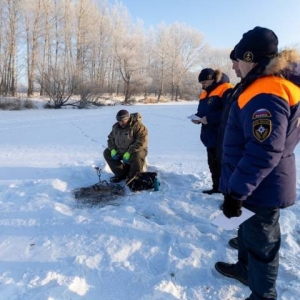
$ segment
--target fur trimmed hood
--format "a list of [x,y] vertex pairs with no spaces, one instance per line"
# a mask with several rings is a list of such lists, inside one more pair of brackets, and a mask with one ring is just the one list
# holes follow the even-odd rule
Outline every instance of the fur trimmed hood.
[[295,50],[283,50],[283,51],[279,53],[276,57],[274,57],[266,67],[264,71],[264,75],[273,75],[282,77],[287,79],[291,81],[297,85],[300,86],[300,55],[299,51]]
[[218,69],[216,69],[215,72],[214,76],[214,80],[217,84],[226,82],[229,83],[230,81],[228,76],[220,70]]

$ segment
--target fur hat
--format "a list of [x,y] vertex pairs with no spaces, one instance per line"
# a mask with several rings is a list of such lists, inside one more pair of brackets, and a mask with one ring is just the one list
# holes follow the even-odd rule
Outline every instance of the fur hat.
[[249,32],[244,33],[242,38],[235,48],[235,57],[240,60],[247,62],[258,62],[262,60],[266,57],[270,57],[278,52],[278,38],[272,30],[258,26],[253,29],[248,31]]
[[200,73],[198,77],[198,81],[200,82],[203,81],[210,80],[214,79],[215,71],[213,69],[209,68],[204,68],[206,69],[203,69]]
[[126,110],[121,110],[117,113],[116,117],[117,121],[119,121],[128,120],[130,117],[130,115],[128,111]]

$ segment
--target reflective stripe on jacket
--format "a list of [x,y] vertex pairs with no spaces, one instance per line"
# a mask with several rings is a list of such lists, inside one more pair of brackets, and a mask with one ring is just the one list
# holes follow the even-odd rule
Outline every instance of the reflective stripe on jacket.
[[266,76],[257,79],[243,91],[236,102],[232,104],[223,142],[222,173],[220,187],[223,193],[230,194],[236,199],[245,200],[246,204],[262,207],[286,207],[292,205],[296,198],[296,170],[294,150],[299,141],[300,135],[300,104],[300,88],[290,81],[280,77],[272,76]]
[[230,83],[224,82],[220,84],[213,90],[209,94],[204,90],[200,95],[197,113],[196,115],[201,118],[205,116],[207,119],[208,124],[202,124],[200,138],[205,147],[209,148],[212,147],[217,147],[218,139],[218,132],[221,118],[222,108],[222,98],[226,92],[227,92],[233,87]]

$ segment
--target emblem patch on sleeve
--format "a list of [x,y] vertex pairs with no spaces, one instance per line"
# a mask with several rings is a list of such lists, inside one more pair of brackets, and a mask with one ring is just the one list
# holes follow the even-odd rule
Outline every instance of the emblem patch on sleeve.
[[253,122],[253,134],[256,139],[261,142],[265,141],[270,135],[272,130],[272,123],[270,119],[258,119]]
[[269,110],[265,109],[260,109],[256,111],[255,111],[252,117],[252,119],[264,118],[268,117],[272,117],[272,116]]

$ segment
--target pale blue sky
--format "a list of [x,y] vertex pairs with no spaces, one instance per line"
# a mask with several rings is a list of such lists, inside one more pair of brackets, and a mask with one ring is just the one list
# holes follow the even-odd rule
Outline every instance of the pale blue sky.
[[279,39],[279,47],[292,46],[296,44],[300,44],[300,0],[224,0],[215,0],[213,1],[207,0],[120,0],[128,10],[133,21],[139,19],[143,20],[146,29],[153,24],[154,28],[158,23],[164,22],[168,24],[179,22],[183,23],[200,31],[205,36],[205,41],[215,48],[232,48],[241,38],[243,33],[257,26],[267,27],[273,30],[277,35]]

